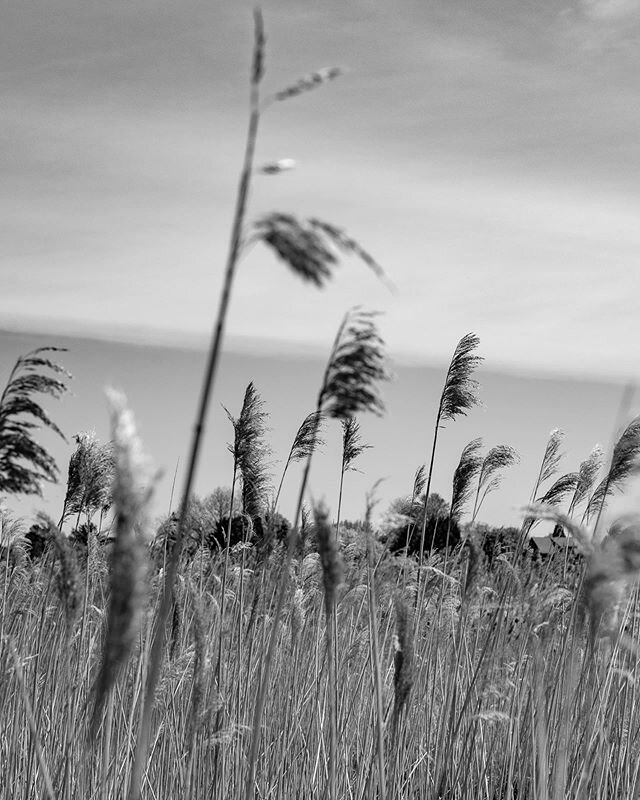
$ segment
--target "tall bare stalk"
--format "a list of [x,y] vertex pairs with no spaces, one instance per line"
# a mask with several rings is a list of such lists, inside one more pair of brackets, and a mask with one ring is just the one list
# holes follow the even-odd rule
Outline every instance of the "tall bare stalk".
[[[480,402],[477,395],[478,383],[471,375],[484,359],[474,353],[480,343],[478,337],[472,333],[468,333],[458,342],[448,369],[436,416],[425,494],[425,508],[429,497],[439,431],[444,422],[453,421],[460,415],[466,415],[467,411]],[[419,567],[415,600],[417,606],[420,601],[420,589],[421,571],[424,561],[424,549],[427,521],[426,512],[423,519],[420,541]],[[416,630],[419,623],[419,612],[416,621]]]
[[129,800],[139,800],[142,776],[147,757],[155,689],[158,682],[163,654],[166,621],[170,613],[173,587],[177,573],[187,519],[188,509],[201,447],[206,418],[217,369],[233,282],[240,254],[242,242],[242,232],[248,197],[260,116],[259,89],[264,72],[265,37],[262,16],[257,9],[254,14],[254,38],[250,90],[250,114],[244,158],[240,179],[226,265],[222,292],[205,370],[191,446],[181,503],[175,543],[165,571],[159,606],[153,631],[141,721],[128,795]]

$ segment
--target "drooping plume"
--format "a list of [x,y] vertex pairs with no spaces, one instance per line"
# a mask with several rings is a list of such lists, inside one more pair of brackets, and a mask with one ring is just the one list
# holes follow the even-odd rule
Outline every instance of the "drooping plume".
[[356,241],[335,225],[313,218],[302,221],[290,213],[272,212],[255,220],[249,240],[261,241],[270,248],[301,278],[319,288],[323,288],[333,276],[334,270],[338,264],[338,255],[356,256],[373,271],[375,275],[390,287],[390,283],[382,268],[368,252]]
[[324,446],[325,442],[321,435],[321,427],[324,420],[322,413],[314,411],[307,416],[298,430],[294,439],[287,462],[287,466],[291,463],[303,460],[319,448]]
[[623,484],[632,474],[640,469],[640,415],[630,422],[614,446],[610,467],[606,476],[597,487],[588,503],[587,517],[592,518],[595,514],[599,515],[606,504],[607,499],[617,490],[621,489]]
[[575,492],[580,476],[578,472],[572,472],[564,475],[557,479],[554,483],[539,500],[540,503],[551,505],[559,505],[570,494]]
[[598,444],[593,449],[590,454],[580,465],[578,472],[578,479],[575,490],[569,509],[570,514],[589,494],[593,488],[598,474],[602,466],[604,455],[602,450]]
[[483,463],[483,458],[479,453],[483,443],[481,438],[476,438],[467,444],[462,452],[459,463],[455,471],[453,481],[452,500],[450,510],[450,518],[459,523],[465,507],[471,496],[473,491],[473,483]]
[[384,343],[377,330],[375,323],[376,313],[355,308],[349,311],[345,316],[338,332],[326,370],[318,401],[318,409],[330,417],[337,419],[346,419],[364,411],[369,411],[380,416],[385,412],[380,390],[380,383],[390,378],[385,362]]
[[318,411],[314,411],[306,416],[299,428],[295,436],[287,459],[282,474],[274,502],[274,509],[277,509],[279,499],[286,474],[291,464],[311,457],[316,450],[324,446],[325,442],[321,433],[321,428],[324,421],[324,415]]
[[76,449],[69,460],[67,486],[61,523],[71,515],[84,512],[90,517],[98,510],[108,510],[111,504],[111,493],[114,471],[114,451],[112,442],[101,444],[93,431],[77,433],[75,437]]
[[550,434],[542,461],[534,495],[535,496],[540,486],[547,480],[555,475],[562,457],[561,446],[565,435],[563,430],[559,429],[553,429]]
[[503,477],[500,471],[518,463],[519,457],[515,449],[507,445],[497,445],[489,450],[480,467],[478,485],[473,512],[474,521],[486,496],[497,489],[500,485]]
[[[33,396],[41,393],[58,399],[68,390],[64,380],[72,377],[65,369],[41,354],[48,352],[64,352],[66,348],[42,347],[18,358],[11,372],[6,386],[0,397],[0,493],[17,493],[42,495],[42,482],[57,482],[58,468],[54,459],[45,448],[34,439],[33,433],[42,427],[50,429],[66,441],[63,433]],[[52,377],[41,370],[50,370],[56,377]]]

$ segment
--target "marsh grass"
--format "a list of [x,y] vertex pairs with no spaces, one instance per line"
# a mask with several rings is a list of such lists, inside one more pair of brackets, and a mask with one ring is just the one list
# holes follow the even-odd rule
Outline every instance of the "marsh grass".
[[[250,86],[250,121],[222,294],[197,413],[175,544],[154,573],[145,534],[147,501],[153,484],[124,398],[113,394],[114,444],[100,449],[92,438],[79,441],[62,519],[114,506],[114,542],[89,535],[86,552],[78,559],[57,526],[46,520],[47,546],[41,559],[22,558],[21,527],[3,516],[0,645],[0,799],[26,798],[236,799],[349,798],[356,800],[566,800],[634,798],[640,796],[640,521],[635,515],[614,520],[602,542],[573,517],[579,504],[598,527],[607,500],[638,467],[640,425],[634,419],[614,446],[607,473],[597,482],[603,457],[600,450],[548,488],[560,465],[562,432],[551,432],[530,499],[546,501],[526,508],[520,536],[487,565],[477,527],[471,524],[460,547],[425,555],[426,512],[422,524],[419,559],[395,558],[371,524],[372,494],[361,531],[347,530],[340,518],[344,474],[367,446],[360,443],[355,415],[385,411],[380,386],[389,376],[375,314],[352,308],[337,332],[314,408],[298,430],[282,475],[293,461],[305,463],[296,512],[286,543],[267,548],[254,547],[252,514],[278,504],[266,496],[264,413],[251,383],[234,429],[232,498],[238,478],[247,522],[243,542],[207,553],[199,540],[195,555],[182,552],[193,482],[235,272],[241,252],[253,235],[269,246],[303,279],[324,287],[341,253],[356,255],[381,278],[385,277],[372,257],[341,229],[318,220],[273,213],[246,230],[245,219],[260,113],[270,104],[294,98],[339,76],[340,69],[318,70],[262,101],[259,92],[265,68],[265,34],[257,11]],[[439,429],[477,405],[478,338],[468,333],[456,346],[437,410],[429,465],[416,472],[410,508],[429,497]],[[342,422],[343,442],[337,525],[329,524],[329,511],[316,508],[313,523],[303,505],[312,462],[325,418]],[[453,480],[452,516],[457,522],[474,496],[473,521],[486,495],[498,488],[501,470],[515,463],[515,452],[500,444],[481,458],[479,439],[466,447]],[[17,407],[5,391],[3,418],[12,424],[0,436],[11,457],[3,486],[34,492],[57,471],[47,452],[32,446],[29,426],[11,428]],[[581,553],[568,562],[567,547],[541,562],[525,547],[529,530],[543,518],[562,528]],[[52,378],[17,383],[18,392],[44,391],[59,397],[65,384]],[[14,442],[23,442],[31,472],[16,469]],[[36,352],[26,366],[63,371]],[[38,405],[21,409],[57,431]],[[263,174],[276,174],[289,165],[263,167]]]
[[[574,574],[564,584],[562,555],[517,574],[505,558],[490,573],[478,558],[471,580],[466,548],[449,558],[446,581],[437,574],[445,564],[437,555],[425,569],[425,599],[418,630],[411,635],[411,599],[404,593],[400,566],[370,550],[375,561],[353,555],[345,563],[340,584],[329,559],[324,573],[312,550],[293,563],[292,587],[275,634],[277,645],[265,695],[264,722],[255,775],[256,794],[279,798],[321,796],[334,779],[336,797],[380,797],[382,792],[378,774],[379,735],[382,731],[388,797],[529,798],[635,797],[638,789],[638,657],[627,642],[639,641],[639,593],[631,586],[635,538],[625,526],[616,557]],[[86,585],[90,586],[83,636],[78,626],[67,639],[64,607],[51,584],[51,560],[44,560],[13,581],[7,596],[7,635],[3,641],[0,701],[6,723],[0,756],[6,767],[0,796],[121,797],[130,780],[131,750],[137,734],[143,674],[158,580],[145,606],[136,652],[111,694],[110,720],[98,728],[96,749],[85,747],[86,709],[99,661],[105,613],[104,577],[96,570]],[[224,554],[215,557],[201,587],[198,559],[180,568],[185,588],[174,656],[164,664],[157,691],[150,756],[141,789],[144,797],[243,797],[253,701],[261,680],[266,640],[273,630],[277,588],[277,552],[271,565],[241,567],[239,557],[230,571],[224,619],[218,614]],[[624,585],[615,595],[616,625],[604,616],[593,634],[594,607],[584,603],[584,587],[603,608],[614,609],[606,592],[593,589],[619,579]],[[228,689],[221,697],[216,680],[214,656],[223,630]],[[225,750],[225,785],[214,758],[217,746]],[[336,693],[327,681],[336,662]],[[221,707],[225,709],[223,727],[213,725]],[[334,644],[333,637],[332,602],[338,613]],[[336,696],[335,724],[328,724]],[[331,757],[331,728],[337,744]],[[77,673],[65,667],[79,663]]]

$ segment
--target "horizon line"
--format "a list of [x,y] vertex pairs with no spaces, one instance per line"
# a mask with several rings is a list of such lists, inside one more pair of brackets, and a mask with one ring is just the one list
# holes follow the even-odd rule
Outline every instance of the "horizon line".
[[[155,327],[117,324],[113,326],[94,325],[76,321],[70,324],[54,320],[34,320],[16,316],[0,320],[0,334],[39,336],[60,336],[64,338],[97,342],[103,344],[111,343],[125,346],[162,348],[195,352],[206,352],[211,335]],[[578,383],[599,383],[619,385],[635,385],[628,375],[614,370],[598,372],[577,368],[570,369],[529,367],[515,364],[509,361],[498,361],[489,366],[485,359],[481,370],[491,373],[527,379],[562,380]],[[328,350],[324,346],[311,342],[293,342],[277,337],[264,338],[245,335],[230,334],[225,337],[225,351],[241,355],[251,354],[272,357],[304,357],[322,360],[326,358]],[[392,364],[409,368],[448,366],[449,360],[445,358],[429,358],[409,350],[401,350],[389,355]]]

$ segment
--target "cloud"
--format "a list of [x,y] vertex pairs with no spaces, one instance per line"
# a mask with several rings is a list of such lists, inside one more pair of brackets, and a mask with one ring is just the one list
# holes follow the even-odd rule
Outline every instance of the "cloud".
[[640,0],[582,0],[582,9],[587,16],[593,19],[604,20],[618,20],[633,15],[640,15]]

